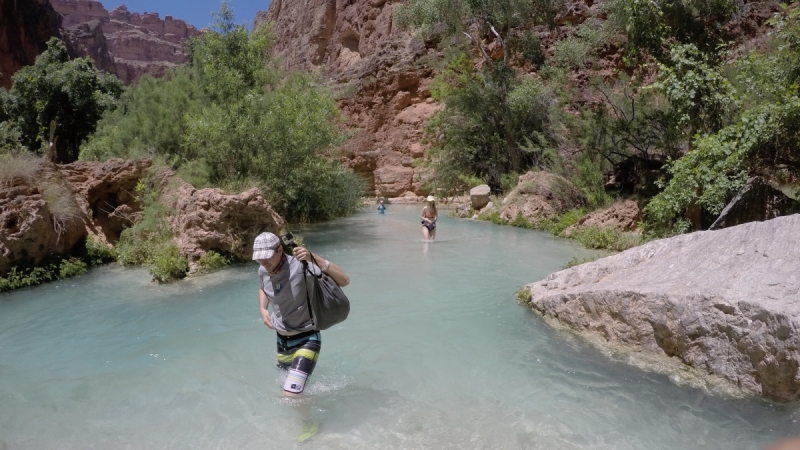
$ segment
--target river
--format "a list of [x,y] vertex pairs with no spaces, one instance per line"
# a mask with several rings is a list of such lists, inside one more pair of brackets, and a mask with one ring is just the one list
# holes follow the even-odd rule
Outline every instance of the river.
[[313,250],[342,266],[352,278],[346,290],[353,308],[348,320],[323,333],[321,356],[304,400],[321,424],[321,433],[306,444],[295,443],[300,430],[298,413],[281,394],[284,373],[275,368],[275,333],[263,326],[258,313],[256,264],[243,264],[169,286],[152,284],[146,271],[108,266],[92,270],[85,276],[0,295],[0,449],[636,449],[757,449],[800,430],[800,407],[716,396],[612,359],[567,332],[555,330],[512,297],[517,289],[561,268],[569,259],[591,254],[574,243],[539,232],[442,217],[436,243],[422,243],[417,206],[389,205],[386,215],[368,213],[296,230]]

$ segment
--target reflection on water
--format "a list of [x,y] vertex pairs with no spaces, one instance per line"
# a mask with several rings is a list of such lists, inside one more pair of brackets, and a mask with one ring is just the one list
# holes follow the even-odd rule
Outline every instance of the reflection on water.
[[[353,282],[345,289],[353,304],[349,320],[323,333],[324,347],[304,400],[322,425],[322,433],[302,448],[339,449],[756,449],[797,431],[800,408],[750,400],[722,399],[612,360],[587,345],[549,327],[534,314],[514,302],[513,293],[524,284],[540,279],[586,251],[547,234],[441,217],[434,243],[422,243],[417,207],[390,205],[385,215],[370,213],[298,231],[314,250],[344,267]],[[234,267],[200,278],[166,286],[152,285],[145,271],[103,267],[83,277],[0,296],[0,449],[295,448],[300,426],[297,414],[280,393],[284,374],[275,368],[275,335],[262,324],[258,313],[256,265]]]

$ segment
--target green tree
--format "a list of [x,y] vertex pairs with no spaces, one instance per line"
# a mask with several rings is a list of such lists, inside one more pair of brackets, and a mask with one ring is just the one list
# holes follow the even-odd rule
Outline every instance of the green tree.
[[216,16],[215,30],[193,39],[187,45],[190,57],[188,66],[176,69],[161,81],[146,77],[123,96],[118,110],[106,116],[94,138],[83,147],[83,158],[102,159],[114,156],[151,156],[165,162],[198,187],[214,186],[234,190],[260,186],[279,213],[292,220],[310,221],[330,218],[350,213],[358,207],[363,188],[362,180],[342,164],[335,148],[343,140],[338,128],[339,115],[337,106],[329,90],[321,87],[308,75],[282,73],[268,57],[272,39],[270,30],[264,28],[250,34],[243,26],[235,24],[231,9],[225,2]]
[[685,156],[672,162],[669,167],[670,178],[662,182],[663,191],[648,204],[644,211],[646,232],[656,236],[687,231],[699,225],[688,220],[687,213],[692,206],[715,216],[752,175],[761,175],[770,178],[784,177],[796,180],[800,175],[800,74],[800,10],[783,10],[783,16],[772,22],[774,29],[772,47],[777,50],[766,53],[753,52],[738,63],[738,79],[735,84],[740,87],[746,101],[742,103],[742,111],[731,123],[717,132],[697,135],[692,148]]
[[134,158],[163,156],[177,167],[190,162],[198,156],[188,152],[183,146],[183,137],[187,128],[186,116],[200,112],[209,102],[204,90],[190,70],[182,67],[167,73],[161,80],[145,74],[136,84],[129,87],[122,95],[115,110],[106,114],[98,124],[98,130],[81,149],[81,160],[99,160],[111,157],[121,157]]
[[545,61],[539,38],[531,31],[534,25],[545,24],[555,28],[555,18],[559,11],[563,10],[565,2],[561,0],[411,0],[398,8],[394,19],[400,28],[416,29],[420,35],[443,39],[452,35],[467,35],[472,42],[485,37],[493,36],[501,40],[507,57],[519,54],[535,65],[540,65]]
[[215,22],[212,28],[214,32],[191,38],[186,44],[189,66],[194,72],[198,81],[214,103],[223,103],[241,100],[247,92],[260,89],[267,85],[276,83],[279,79],[279,71],[270,69],[270,65],[266,64],[267,56],[274,42],[274,38],[269,27],[261,27],[250,34],[242,25],[236,24],[234,13],[227,2],[223,2],[219,11],[213,14]]
[[[54,136],[57,162],[68,163],[78,159],[80,146],[95,129],[104,112],[114,108],[116,100],[122,92],[122,85],[116,77],[109,75],[101,77],[89,58],[70,59],[65,46],[58,38],[51,38],[46,51],[37,57],[34,65],[22,68],[12,78],[12,86],[4,102],[5,115],[21,133],[21,142],[32,151],[47,151],[50,135]],[[54,127],[51,133],[51,123]]]
[[669,101],[678,121],[677,126],[687,127],[689,136],[694,136],[695,132],[712,133],[721,129],[734,114],[738,106],[734,89],[730,82],[720,74],[705,55],[693,44],[676,45],[670,50],[669,64],[659,64],[659,77],[653,87],[662,91]]
[[520,79],[506,61],[486,61],[482,72],[475,71],[470,55],[463,54],[454,58],[434,82],[431,94],[446,107],[431,120],[427,128],[428,138],[433,145],[428,156],[429,164],[435,169],[431,182],[446,189],[456,188],[462,175],[476,175],[485,180],[494,193],[502,192],[502,176],[509,172],[520,172],[532,166],[545,166],[552,155],[549,151],[549,127],[552,96],[541,82],[533,78]]
[[731,21],[737,19],[737,3],[732,0],[611,0],[607,5],[609,23],[626,34],[629,56],[634,57],[628,62],[635,63],[644,52],[662,61],[667,54],[664,50],[670,44],[694,44],[704,53],[715,53],[719,45],[730,40]]

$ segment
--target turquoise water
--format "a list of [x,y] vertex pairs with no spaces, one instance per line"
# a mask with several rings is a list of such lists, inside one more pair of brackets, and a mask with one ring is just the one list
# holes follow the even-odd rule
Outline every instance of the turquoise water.
[[321,434],[305,445],[294,442],[300,430],[298,409],[281,396],[282,373],[275,368],[275,335],[262,324],[258,313],[256,264],[242,265],[199,278],[165,286],[151,284],[146,271],[105,267],[78,278],[0,296],[0,449],[659,449],[755,449],[799,431],[800,407],[710,396],[698,389],[674,385],[668,378],[613,361],[582,342],[553,329],[513,299],[513,293],[524,284],[541,279],[573,258],[589,254],[572,243],[536,232],[442,217],[435,244],[422,243],[417,207],[390,205],[386,216],[368,213],[298,231],[313,250],[344,267],[353,281],[345,290],[353,304],[349,320],[323,333],[322,354],[303,401],[322,425]]

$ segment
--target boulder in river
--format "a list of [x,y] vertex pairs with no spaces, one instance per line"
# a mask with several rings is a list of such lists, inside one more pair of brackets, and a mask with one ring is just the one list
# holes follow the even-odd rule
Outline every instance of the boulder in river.
[[651,242],[621,253],[552,274],[544,280],[528,285],[531,306],[545,317],[556,320],[579,332],[636,350],[643,350],[667,357],[674,357],[688,365],[728,380],[740,388],[776,401],[794,401],[800,399],[800,229],[800,215],[790,215],[763,222],[753,222],[717,231],[702,231]]

